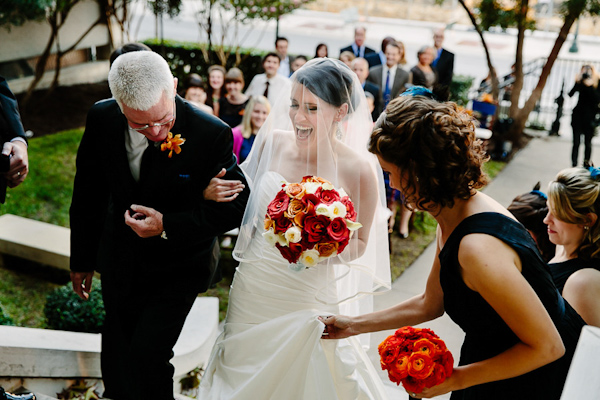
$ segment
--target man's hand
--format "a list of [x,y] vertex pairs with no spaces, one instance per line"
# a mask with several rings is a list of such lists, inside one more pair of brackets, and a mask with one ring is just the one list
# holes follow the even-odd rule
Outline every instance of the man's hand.
[[78,296],[84,300],[89,300],[89,294],[91,290],[94,273],[93,271],[91,272],[71,272],[70,277],[71,277],[72,285],[73,289]]
[[245,186],[240,180],[225,180],[221,179],[226,173],[226,169],[224,168],[213,178],[212,178],[208,186],[204,189],[203,193],[204,199],[219,202],[229,202],[234,200],[245,187]]
[[146,238],[161,235],[164,229],[163,226],[163,214],[154,209],[138,205],[131,205],[131,209],[134,213],[132,216],[128,209],[125,213],[125,222],[139,237]]
[[12,188],[17,186],[24,181],[28,173],[28,157],[27,146],[24,142],[18,141],[7,142],[3,144],[2,153],[4,155],[10,156],[10,164],[9,171],[4,174],[7,181],[8,186]]

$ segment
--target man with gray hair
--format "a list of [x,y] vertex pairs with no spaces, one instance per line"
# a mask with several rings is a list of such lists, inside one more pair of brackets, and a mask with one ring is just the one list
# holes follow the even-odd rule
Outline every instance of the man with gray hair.
[[[104,397],[121,400],[138,399],[173,399],[173,367],[169,362],[173,355],[172,350],[197,295],[219,279],[217,268],[219,249],[216,237],[240,224],[249,193],[244,187],[245,179],[232,152],[232,134],[230,128],[216,117],[206,114],[176,95],[177,80],[162,57],[150,51],[124,53],[116,59],[109,72],[109,85],[114,98],[98,102],[89,111],[85,130],[77,155],[77,170],[70,213],[71,235],[71,275],[74,291],[84,299],[88,299],[95,270],[102,275],[102,292],[106,314],[102,340],[102,371],[105,388]],[[209,184],[214,176],[225,179],[231,184],[227,193],[234,201],[226,202],[216,201]]]

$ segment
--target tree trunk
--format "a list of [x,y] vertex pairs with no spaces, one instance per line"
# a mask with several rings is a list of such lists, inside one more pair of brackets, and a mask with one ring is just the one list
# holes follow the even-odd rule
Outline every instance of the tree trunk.
[[498,101],[499,93],[499,83],[496,72],[495,68],[492,63],[490,53],[486,42],[483,35],[483,32],[479,26],[474,15],[465,3],[464,0],[459,0],[459,2],[465,10],[478,34],[485,52],[487,63],[492,81],[492,95],[495,101]]
[[513,114],[511,106],[511,115],[513,123],[507,134],[507,138],[513,141],[513,146],[519,147],[522,143],[522,134],[526,124],[529,115],[533,110],[536,104],[540,99],[548,77],[561,49],[567,38],[568,34],[574,23],[581,13],[581,10],[567,15],[546,63],[543,68],[536,86],[522,108],[517,108]]

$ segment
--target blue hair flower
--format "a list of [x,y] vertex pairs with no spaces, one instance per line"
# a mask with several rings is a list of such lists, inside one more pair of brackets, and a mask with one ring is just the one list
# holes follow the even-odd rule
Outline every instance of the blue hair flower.
[[595,179],[599,177],[600,175],[600,168],[595,167],[591,166],[587,168],[591,174],[591,178]]
[[541,197],[547,200],[547,195],[543,192],[539,190],[532,190],[531,193],[536,194]]
[[412,97],[419,96],[423,96],[429,98],[429,99],[438,100],[436,96],[434,95],[432,91],[425,87],[421,86],[412,86],[408,88],[405,91],[399,95],[399,97],[412,96]]

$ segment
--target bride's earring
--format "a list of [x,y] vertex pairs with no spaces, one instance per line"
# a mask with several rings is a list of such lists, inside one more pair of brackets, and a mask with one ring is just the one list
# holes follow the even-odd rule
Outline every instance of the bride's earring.
[[340,127],[340,123],[338,121],[336,133],[336,138],[339,140],[341,140],[343,135],[342,131]]

